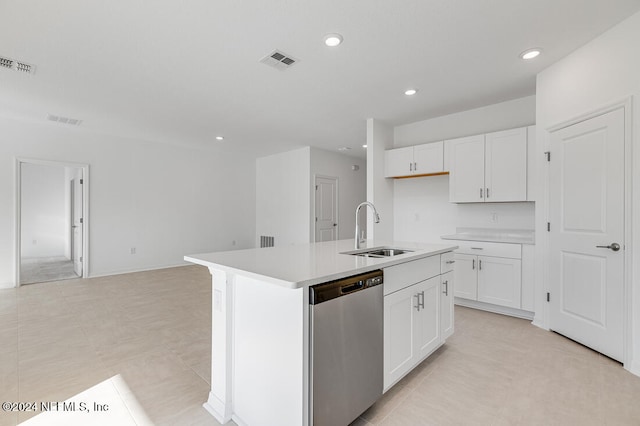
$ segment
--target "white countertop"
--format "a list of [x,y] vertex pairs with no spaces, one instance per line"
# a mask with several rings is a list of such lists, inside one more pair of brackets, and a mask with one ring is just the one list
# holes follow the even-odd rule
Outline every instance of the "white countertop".
[[362,244],[360,248],[389,247],[412,250],[412,252],[385,258],[374,258],[343,254],[345,252],[354,251],[354,239],[316,243],[199,254],[185,256],[183,260],[212,268],[240,274],[289,288],[301,288],[418,259],[454,250],[457,245],[443,243],[423,244],[402,242],[368,241]]
[[446,240],[458,240],[477,241],[494,242],[520,244],[535,244],[534,234],[534,230],[508,229],[472,228],[457,228],[456,234],[441,236],[441,239]]

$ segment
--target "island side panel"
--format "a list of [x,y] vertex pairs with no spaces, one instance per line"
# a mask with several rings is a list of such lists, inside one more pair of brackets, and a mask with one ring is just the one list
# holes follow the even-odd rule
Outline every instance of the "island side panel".
[[233,396],[234,418],[240,425],[269,424],[298,426],[308,424],[308,289],[289,289],[237,274],[234,280],[233,295]]
[[233,293],[232,289],[234,276],[223,271],[209,268],[212,278],[212,319],[211,390],[207,401],[203,406],[222,424],[226,423],[232,419],[232,361]]

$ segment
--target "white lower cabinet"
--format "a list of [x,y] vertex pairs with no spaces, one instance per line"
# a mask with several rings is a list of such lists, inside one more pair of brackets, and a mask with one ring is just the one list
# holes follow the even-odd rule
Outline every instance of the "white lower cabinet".
[[440,342],[440,323],[439,319],[440,307],[439,291],[440,287],[440,277],[438,276],[415,284],[384,297],[384,332],[385,340],[384,351],[385,389],[409,372],[420,360],[436,348]]
[[[522,274],[521,267],[521,246],[517,244],[477,243],[467,246],[460,242],[460,247],[455,255],[454,279],[455,283],[455,297],[518,309],[522,309],[521,302]],[[471,254],[476,252],[481,254]]]
[[503,258],[484,256],[478,256],[478,301],[520,309],[521,285],[521,260],[515,259]]
[[[440,256],[433,257],[398,265],[385,269],[384,326],[384,392],[388,389],[442,344],[445,338],[453,334],[453,271],[446,272],[441,276]],[[452,253],[444,253],[443,258],[453,260]],[[423,279],[417,282],[416,274],[420,269]],[[453,263],[449,263],[449,270]],[[416,266],[423,266],[417,270]]]

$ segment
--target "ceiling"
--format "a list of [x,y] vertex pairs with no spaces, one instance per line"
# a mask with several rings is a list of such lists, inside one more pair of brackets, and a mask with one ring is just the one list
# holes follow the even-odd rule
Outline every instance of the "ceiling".
[[[186,3],[167,0],[148,1],[44,0],[0,0],[0,55],[33,64],[38,68],[32,77],[0,68],[0,115],[45,123],[47,113],[83,120],[81,129],[167,143],[207,146],[237,146],[254,153],[264,154],[307,145],[333,150],[346,145],[352,155],[364,156],[367,118],[374,117],[395,126],[534,94],[536,74],[640,9],[640,0],[415,0],[393,1],[371,0],[193,0]],[[278,71],[259,62],[276,48],[300,60],[288,70]],[[529,63],[518,58],[519,53],[531,47],[541,47],[544,54]],[[340,33],[345,41],[335,49],[324,46],[323,35],[334,32]],[[420,90],[413,98],[403,95],[408,87]],[[221,142],[214,140],[218,134],[226,138]]]

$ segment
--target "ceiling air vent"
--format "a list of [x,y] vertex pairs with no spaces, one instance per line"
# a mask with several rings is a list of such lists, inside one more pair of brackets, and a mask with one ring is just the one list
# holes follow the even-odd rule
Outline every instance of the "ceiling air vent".
[[279,70],[285,70],[289,68],[299,61],[289,55],[277,50],[276,50],[271,53],[263,58],[260,62],[275,68]]
[[58,116],[50,114],[47,114],[47,120],[58,123],[71,126],[79,126],[82,122],[82,120],[71,118]]
[[0,56],[0,68],[8,69],[13,70],[17,72],[28,74],[34,74],[35,70],[35,66],[24,62],[19,61],[9,58]]

